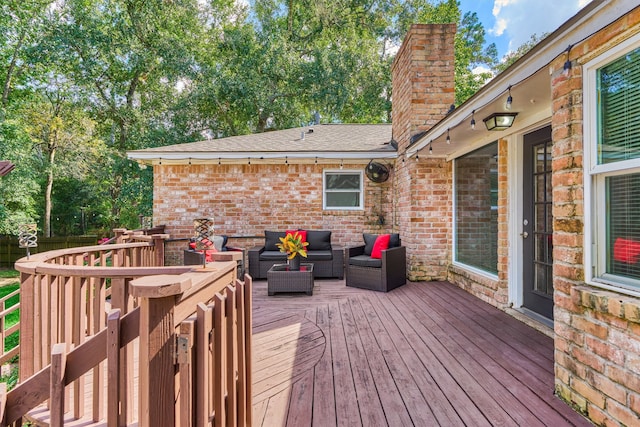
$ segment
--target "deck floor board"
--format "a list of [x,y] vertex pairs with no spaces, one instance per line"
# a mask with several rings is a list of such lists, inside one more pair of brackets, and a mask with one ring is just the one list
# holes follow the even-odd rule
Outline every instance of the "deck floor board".
[[[409,425],[422,426],[591,426],[588,421],[553,395],[553,340],[516,319],[446,282],[410,283],[387,294],[345,287],[344,281],[316,280],[314,295],[284,294],[268,297],[265,281],[254,281],[254,338],[254,359],[263,361],[254,373],[254,384],[259,384],[254,399],[254,426],[405,426]],[[277,384],[271,393],[258,375],[269,367],[267,361],[288,360],[289,370],[276,361],[269,381]],[[279,328],[289,326],[286,344]],[[292,347],[296,326],[299,333],[297,348]],[[294,358],[300,358],[304,363],[295,363]]]
[[[316,280],[313,294],[279,294],[268,297],[266,281],[254,281],[253,293],[253,422],[255,427],[368,426],[588,426],[592,424],[554,396],[553,339],[447,282],[408,283],[388,294],[346,287],[343,280]],[[93,422],[86,419],[72,421],[67,413],[66,425],[103,426],[105,421]],[[41,407],[32,412],[32,418],[47,424],[49,411]],[[85,388],[87,414],[91,411],[91,375]]]

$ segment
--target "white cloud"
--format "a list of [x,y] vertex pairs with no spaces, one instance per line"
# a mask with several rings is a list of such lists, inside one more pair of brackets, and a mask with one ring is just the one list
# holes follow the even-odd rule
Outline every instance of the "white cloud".
[[540,35],[552,32],[587,4],[591,0],[494,0],[493,15],[495,19],[495,25],[488,33],[497,36],[505,35],[509,41],[508,50],[513,51],[529,40],[532,34]]
[[496,19],[496,22],[493,28],[489,30],[491,34],[497,36],[501,36],[505,31],[507,29],[508,23],[505,19]]

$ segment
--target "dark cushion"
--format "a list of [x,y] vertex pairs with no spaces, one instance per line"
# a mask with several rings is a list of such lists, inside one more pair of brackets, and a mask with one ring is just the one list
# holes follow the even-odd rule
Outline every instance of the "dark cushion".
[[321,250],[319,251],[307,251],[307,258],[301,258],[302,263],[303,262],[324,261],[331,261],[333,258],[332,251],[329,250],[325,251]]
[[228,238],[228,236],[224,235],[214,235],[213,238],[214,247],[219,251],[227,251],[226,246]]
[[285,261],[287,258],[287,254],[283,253],[278,250],[272,251],[265,250],[260,254],[259,259],[262,260],[266,260],[273,261],[271,260]]
[[391,233],[390,235],[389,248],[400,247],[401,241],[400,243],[400,238],[399,233]]
[[352,265],[365,267],[378,268],[382,268],[382,259],[376,259],[369,257],[371,256],[363,255],[357,255],[349,258],[349,264]]
[[[364,254],[367,255],[371,255],[373,247],[377,238],[380,234],[363,233],[363,237],[365,245]],[[390,239],[388,248],[400,247],[400,238],[398,233],[390,233]]]
[[307,247],[307,251],[331,251],[331,231],[323,230],[307,230],[307,241],[309,244]]
[[279,239],[280,237],[284,238],[286,234],[285,232],[269,231],[265,230],[265,251],[279,251],[279,248],[275,245],[281,243]]
[[363,233],[363,238],[365,243],[364,254],[368,256],[370,256],[374,245],[378,235],[377,234]]

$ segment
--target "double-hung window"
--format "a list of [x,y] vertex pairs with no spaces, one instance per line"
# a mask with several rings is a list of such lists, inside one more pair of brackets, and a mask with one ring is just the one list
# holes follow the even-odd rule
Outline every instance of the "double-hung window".
[[586,279],[592,283],[633,293],[640,293],[640,37],[635,37],[585,65],[584,97],[585,101],[585,165],[588,169],[585,174],[586,214],[585,222],[587,226],[585,236],[587,260]]
[[352,170],[339,170],[335,171],[329,170],[324,171],[323,188],[323,209],[350,210],[363,210],[363,176],[362,171]]

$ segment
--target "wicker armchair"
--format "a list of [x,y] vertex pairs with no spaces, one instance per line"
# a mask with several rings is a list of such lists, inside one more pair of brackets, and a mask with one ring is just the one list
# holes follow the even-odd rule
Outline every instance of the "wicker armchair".
[[[346,282],[346,286],[368,289],[378,291],[387,292],[405,284],[406,282],[406,248],[400,244],[398,239],[398,246],[393,247],[382,251],[382,255],[380,259],[373,258],[366,254],[366,245],[351,247],[346,250],[346,270],[345,274]],[[368,236],[365,233],[365,242]]]

